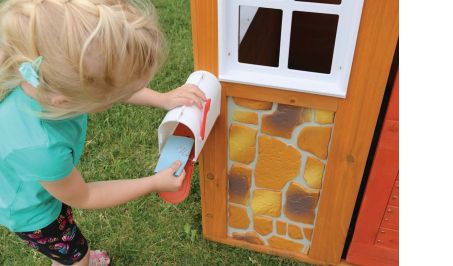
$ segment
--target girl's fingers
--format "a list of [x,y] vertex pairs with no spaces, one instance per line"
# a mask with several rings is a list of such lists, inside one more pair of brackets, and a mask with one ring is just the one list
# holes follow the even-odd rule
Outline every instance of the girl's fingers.
[[172,173],[176,172],[179,168],[181,164],[182,163],[178,160],[179,161],[175,161],[170,167],[170,168],[172,172]]
[[180,96],[176,101],[177,106],[191,106],[195,103],[192,99],[188,97]]
[[193,104],[195,103],[198,107],[199,108],[201,109],[202,107],[202,101],[203,103],[202,99],[195,95],[196,94],[190,93],[186,93],[183,97],[188,99],[192,101],[192,105]]
[[194,94],[198,97],[202,99],[204,101],[208,100],[207,99],[204,93],[198,86],[191,84],[186,84],[186,91],[188,91]]
[[194,86],[192,87],[190,87],[191,92],[195,94],[196,96],[200,98],[204,101],[208,100],[207,99],[203,91],[201,91],[198,87]]

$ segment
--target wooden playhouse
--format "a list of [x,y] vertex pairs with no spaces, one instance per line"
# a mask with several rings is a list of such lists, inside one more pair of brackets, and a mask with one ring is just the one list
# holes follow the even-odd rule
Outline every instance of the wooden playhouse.
[[203,236],[209,240],[268,253],[290,257],[316,264],[337,264],[341,262],[342,254],[380,108],[398,38],[398,0],[191,0],[191,7],[195,69],[210,71],[220,79],[222,86],[220,115],[205,145],[200,158],[200,178],[202,197]]

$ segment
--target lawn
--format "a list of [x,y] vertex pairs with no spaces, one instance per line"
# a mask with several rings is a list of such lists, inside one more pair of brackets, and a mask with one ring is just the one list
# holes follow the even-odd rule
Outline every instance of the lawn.
[[[101,210],[75,210],[75,218],[93,249],[104,249],[109,252],[115,265],[305,265],[298,262],[202,240],[201,207],[198,172],[195,172],[190,196],[186,201],[176,207],[162,202],[155,193],[118,207]],[[90,116],[86,146],[79,168],[87,181],[104,180],[124,178],[135,178],[151,174],[158,158],[157,135],[157,128],[166,112],[162,110],[124,105],[118,105],[105,112]],[[182,84],[193,70],[189,0],[154,0],[160,16],[160,20],[167,37],[170,49],[169,57],[165,65],[151,84],[152,88],[161,91],[166,91]],[[0,227],[0,265],[50,265],[49,260],[27,247],[13,234]]]

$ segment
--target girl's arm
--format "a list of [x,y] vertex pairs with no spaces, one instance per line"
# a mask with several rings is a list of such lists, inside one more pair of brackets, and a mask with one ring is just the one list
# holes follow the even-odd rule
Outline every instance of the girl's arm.
[[148,88],[144,88],[140,90],[134,94],[125,103],[144,106],[150,106],[162,108],[168,110],[175,108],[175,107],[184,105],[189,106],[196,104],[200,108],[202,108],[202,102],[207,100],[203,92],[196,86],[190,84],[186,84],[182,86],[166,93],[162,93],[152,90]]
[[155,175],[137,179],[102,181],[97,182],[85,183],[84,179],[76,168],[72,171],[70,175],[61,180],[53,182],[40,182],[43,186],[51,195],[68,205],[76,208],[87,209],[108,208],[134,200],[151,192],[170,191],[178,191],[185,177],[185,172],[178,177],[174,177],[173,174],[178,168],[180,163],[176,162],[169,168],[160,172]]

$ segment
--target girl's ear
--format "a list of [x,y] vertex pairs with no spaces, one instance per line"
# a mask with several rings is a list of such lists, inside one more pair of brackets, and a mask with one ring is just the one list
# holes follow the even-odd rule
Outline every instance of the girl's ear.
[[68,98],[62,95],[56,95],[58,96],[53,96],[51,99],[51,104],[56,106],[64,104],[68,102],[69,102]]

